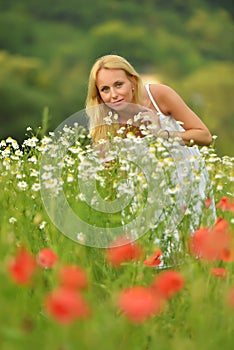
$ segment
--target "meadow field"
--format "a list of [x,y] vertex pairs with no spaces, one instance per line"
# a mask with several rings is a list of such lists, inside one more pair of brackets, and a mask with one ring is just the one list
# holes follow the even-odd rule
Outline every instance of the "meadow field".
[[[0,250],[1,254],[0,276],[1,280],[0,301],[0,349],[5,350],[24,349],[57,350],[113,350],[117,349],[126,350],[200,350],[233,349],[234,333],[234,187],[233,158],[227,156],[219,157],[216,153],[214,145],[200,150],[210,176],[217,216],[213,226],[207,226],[212,199],[209,195],[203,200],[202,220],[191,236],[191,222],[196,222],[196,207],[192,203],[197,194],[195,188],[191,188],[191,208],[184,208],[183,218],[176,229],[183,247],[172,244],[173,259],[163,259],[166,247],[157,237],[167,236],[167,243],[172,240],[163,223],[138,234],[134,240],[118,236],[114,243],[103,246],[77,227],[77,239],[61,232],[54,220],[62,226],[67,220],[66,213],[56,207],[56,195],[63,190],[67,201],[80,218],[94,228],[108,226],[111,230],[116,227],[123,226],[142,213],[142,207],[136,201],[120,214],[98,212],[86,204],[78,187],[80,166],[85,151],[89,150],[89,141],[86,134],[79,134],[72,146],[68,145],[67,155],[53,163],[53,133],[41,136],[28,127],[25,139],[20,145],[10,137],[0,142],[0,223]],[[111,202],[115,194],[116,182],[121,182],[128,158],[124,167],[120,163],[121,177],[116,171],[115,164],[106,171],[102,166],[95,175],[102,197]],[[162,154],[156,143],[150,153],[156,152],[158,162],[168,166],[170,159]],[[136,183],[141,201],[145,201],[144,182],[138,173]],[[61,164],[61,177],[53,177],[55,162]],[[50,192],[49,205],[43,195],[43,184]],[[46,156],[51,155],[51,164],[42,164]],[[47,205],[53,206],[53,216]],[[168,194],[175,198],[172,190]]]

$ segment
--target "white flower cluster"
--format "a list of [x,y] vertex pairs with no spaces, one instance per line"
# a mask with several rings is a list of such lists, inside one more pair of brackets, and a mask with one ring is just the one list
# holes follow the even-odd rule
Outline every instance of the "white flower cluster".
[[[118,213],[120,222],[123,227],[127,226],[129,222],[134,222],[134,227],[129,227],[129,234],[135,235],[161,227],[162,236],[156,237],[159,242],[173,240],[173,231],[184,217],[189,223],[190,232],[197,224],[198,213],[202,213],[204,200],[210,195],[210,183],[219,194],[233,193],[232,189],[226,186],[234,180],[234,158],[225,156],[220,158],[212,148],[204,147],[200,148],[200,157],[198,151],[192,154],[188,152],[188,148],[180,144],[180,140],[171,137],[167,140],[151,130],[158,130],[156,125],[141,123],[143,115],[137,114],[133,120],[127,120],[126,127],[121,127],[110,141],[100,140],[98,147],[93,147],[90,143],[90,137],[86,130],[80,131],[79,126],[75,127],[64,126],[59,136],[52,132],[42,138],[33,136],[24,141],[21,147],[15,140],[10,137],[0,142],[0,180],[3,190],[12,191],[11,198],[23,198],[34,201],[41,197],[42,192],[54,201],[58,200],[61,194],[79,210],[86,204],[92,210],[99,212],[104,221],[106,216],[111,213]],[[136,137],[130,128],[135,122],[139,122],[139,129],[144,137]],[[10,224],[18,223],[18,216],[11,212],[9,220]],[[108,114],[107,123],[118,120],[117,114]],[[77,227],[76,234],[85,242],[85,233]],[[40,231],[44,229],[46,223],[41,218],[39,226]]]

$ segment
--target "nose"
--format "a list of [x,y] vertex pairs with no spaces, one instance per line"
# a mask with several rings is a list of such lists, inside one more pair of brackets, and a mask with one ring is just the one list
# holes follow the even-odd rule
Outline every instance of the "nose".
[[111,87],[110,91],[111,93],[111,99],[115,99],[113,100],[117,99],[118,95],[116,90],[115,87]]

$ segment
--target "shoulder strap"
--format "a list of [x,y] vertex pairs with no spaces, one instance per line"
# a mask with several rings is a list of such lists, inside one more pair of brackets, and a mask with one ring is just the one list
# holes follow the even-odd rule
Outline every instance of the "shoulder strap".
[[150,99],[157,112],[160,114],[162,114],[162,113],[160,109],[154,99],[150,91],[150,84],[146,84],[145,86]]

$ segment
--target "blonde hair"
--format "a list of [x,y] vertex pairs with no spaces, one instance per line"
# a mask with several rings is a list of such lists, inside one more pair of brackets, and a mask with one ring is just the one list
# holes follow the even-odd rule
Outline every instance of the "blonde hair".
[[89,125],[90,133],[94,143],[98,143],[98,140],[107,138],[107,134],[111,127],[103,123],[103,118],[107,116],[109,109],[106,105],[104,105],[99,93],[98,89],[96,85],[96,80],[97,74],[102,68],[109,69],[120,69],[124,70],[129,80],[134,83],[134,90],[133,103],[141,104],[142,100],[141,94],[142,92],[142,81],[140,76],[129,62],[124,58],[120,56],[116,55],[106,55],[96,60],[96,61],[91,69],[89,77],[88,90],[86,102],[86,111],[89,118]]

